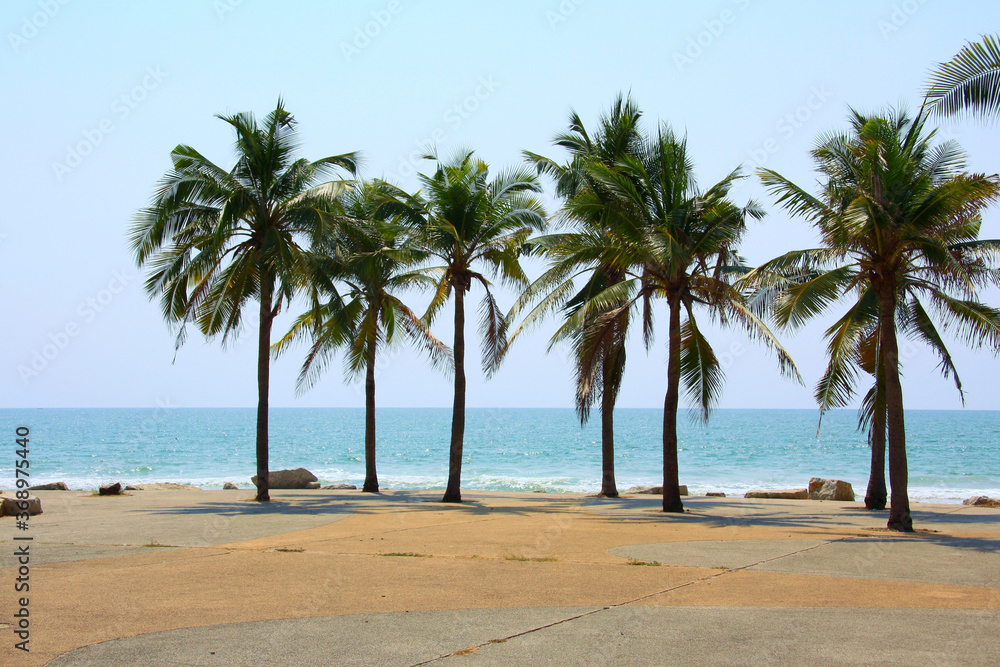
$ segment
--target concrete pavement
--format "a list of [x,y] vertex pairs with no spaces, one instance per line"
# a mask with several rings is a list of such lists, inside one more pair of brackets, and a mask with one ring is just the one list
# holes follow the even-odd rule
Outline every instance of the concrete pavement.
[[601,500],[574,495],[469,493],[463,506],[438,504],[439,492],[276,492],[279,501],[263,508],[238,491],[154,491],[123,498],[43,500],[46,514],[31,518],[37,556],[31,575],[41,588],[32,600],[32,654],[0,648],[4,664],[298,665],[537,664],[799,664],[821,658],[827,664],[1000,664],[1000,555],[1000,510],[937,505],[917,505],[915,535],[884,532],[884,514],[859,511],[860,503],[687,498],[684,516],[656,512],[657,498]]

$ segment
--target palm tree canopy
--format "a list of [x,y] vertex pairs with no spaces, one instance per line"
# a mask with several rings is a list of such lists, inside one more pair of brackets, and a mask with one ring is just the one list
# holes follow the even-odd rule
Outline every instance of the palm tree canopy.
[[442,264],[434,268],[440,276],[432,299],[422,320],[429,325],[455,289],[469,290],[473,283],[479,283],[486,291],[480,310],[483,368],[491,375],[499,366],[506,343],[507,324],[491,290],[492,282],[476,268],[484,264],[491,276],[513,286],[525,285],[528,281],[520,263],[526,241],[532,232],[543,230],[545,223],[545,210],[537,195],[542,190],[537,176],[525,167],[508,168],[490,179],[488,165],[469,151],[460,151],[450,159],[438,160],[434,174],[421,174],[422,191],[411,197],[400,195],[384,204],[386,210],[408,226],[417,247]]
[[359,154],[349,153],[312,161],[293,158],[298,145],[295,120],[280,101],[260,124],[249,112],[219,117],[235,130],[236,164],[227,172],[190,146],[179,145],[171,153],[173,168],[161,179],[150,205],[136,216],[130,232],[130,245],[139,266],[148,265],[151,270],[144,286],[150,295],[159,294],[162,311],[167,321],[179,324],[178,345],[184,341],[184,324],[192,320],[208,337],[222,333],[224,341],[239,333],[244,303],[260,296],[263,288],[273,292],[275,314],[307,281],[307,251],[303,245],[329,233],[328,220],[322,213],[345,187],[342,183],[323,181],[338,168],[355,173]]
[[[826,332],[830,362],[815,391],[821,410],[846,406],[853,397],[859,373],[875,374],[877,348],[878,286],[889,284],[898,296],[895,324],[899,330],[928,345],[939,357],[942,374],[953,377],[961,393],[961,384],[947,348],[931,314],[971,346],[1000,350],[1000,312],[974,300],[982,287],[1000,284],[996,261],[1000,256],[1000,242],[978,240],[982,210],[1000,196],[998,177],[965,173],[965,155],[953,141],[933,145],[934,131],[924,131],[925,115],[910,118],[903,110],[867,115],[851,110],[849,132],[824,135],[811,153],[821,176],[821,194],[812,195],[771,170],[760,170],[761,180],[785,209],[810,221],[819,229],[824,248],[788,253],[759,267],[748,279],[759,288],[781,290],[773,305],[776,319],[783,326],[798,327],[850,294],[851,306]],[[869,423],[873,397],[869,394],[862,406],[862,423]]]
[[925,95],[926,103],[935,114],[948,116],[963,113],[982,118],[1000,117],[1000,38],[996,35],[984,35],[980,41],[967,43],[950,61],[940,64],[932,74]]
[[[637,147],[640,136],[638,123],[642,113],[631,99],[619,94],[609,112],[601,115],[596,132],[590,133],[577,113],[570,114],[568,131],[557,135],[552,143],[567,150],[571,156],[565,165],[526,150],[523,154],[527,162],[554,179],[557,192],[565,202],[555,217],[571,225],[572,231],[533,238],[530,242],[532,252],[547,256],[551,266],[524,291],[506,316],[509,323],[531,304],[535,304],[509,336],[510,345],[521,334],[539,323],[550,313],[561,310],[565,321],[550,341],[550,348],[562,339],[572,339],[579,360],[582,329],[587,324],[586,308],[590,299],[624,277],[612,261],[601,261],[617,241],[604,210],[594,207],[586,217],[577,216],[568,201],[588,189],[610,204],[611,198],[587,172],[586,165],[593,160],[611,167]],[[626,358],[624,345],[630,318],[627,310],[620,319],[615,344],[601,351],[605,363],[595,364],[586,372],[577,374],[576,406],[582,422],[586,422],[597,393],[609,392],[612,402],[620,389]],[[583,287],[577,288],[578,279],[583,279]]]
[[[668,125],[661,125],[655,135],[645,137],[637,146],[635,154],[626,155],[612,167],[595,161],[586,166],[591,177],[613,197],[615,204],[606,215],[612,219],[618,243],[607,248],[602,260],[618,268],[625,278],[589,300],[598,322],[583,334],[592,343],[585,345],[595,352],[590,363],[596,363],[596,342],[613,334],[612,323],[625,310],[641,305],[642,330],[647,346],[651,343],[653,331],[652,300],[663,297],[683,310],[685,319],[681,329],[680,369],[687,396],[705,420],[720,395],[725,374],[695,318],[695,306],[707,307],[712,318],[724,325],[735,324],[776,352],[783,373],[798,377],[793,361],[733,282],[749,270],[737,251],[748,218],[763,218],[763,210],[753,201],[740,208],[727,199],[732,186],[742,175],[736,170],[703,192],[697,185],[686,141],[676,136]],[[605,206],[593,188],[570,201],[575,215],[588,216]]]
[[347,378],[357,378],[365,372],[370,341],[378,348],[394,345],[401,331],[427,353],[433,364],[446,368],[451,355],[449,349],[431,334],[426,325],[402,300],[400,293],[415,288],[434,288],[433,269],[416,268],[428,255],[414,245],[411,231],[394,216],[384,215],[382,206],[387,200],[405,194],[392,185],[376,180],[354,185],[336,199],[336,204],[323,213],[333,222],[333,232],[322,238],[314,248],[313,307],[299,317],[285,336],[273,345],[274,354],[282,354],[297,340],[311,339],[311,344],[298,379],[299,392],[312,387],[339,349],[345,350],[344,368]]

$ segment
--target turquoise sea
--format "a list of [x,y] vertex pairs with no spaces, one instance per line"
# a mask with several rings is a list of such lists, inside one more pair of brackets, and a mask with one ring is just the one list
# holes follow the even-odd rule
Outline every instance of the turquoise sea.
[[[90,488],[117,480],[125,483],[176,482],[217,489],[228,480],[250,489],[249,477],[255,473],[254,445],[255,413],[252,409],[66,409],[0,410],[9,446],[0,459],[0,488],[14,488],[15,428],[29,427],[31,482],[65,481],[72,488]],[[817,438],[818,412],[811,410],[718,410],[707,427],[681,415],[680,479],[695,493],[718,491],[740,495],[748,489],[803,487],[813,475],[850,481],[861,498],[867,485],[870,452],[864,435],[856,430],[856,413],[847,409],[826,414]],[[581,428],[572,409],[469,409],[462,483],[465,489],[566,492],[596,492],[600,477],[600,436],[598,419]],[[1000,411],[909,411],[906,415],[911,499],[955,503],[974,495],[1000,496]],[[364,476],[363,443],[364,414],[362,409],[271,409],[271,469],[307,467],[325,483],[347,482],[360,485]],[[378,414],[378,466],[381,485],[387,488],[443,488],[446,483],[450,426],[450,409],[379,409]],[[619,489],[662,481],[661,410],[621,409],[616,411],[616,470]]]

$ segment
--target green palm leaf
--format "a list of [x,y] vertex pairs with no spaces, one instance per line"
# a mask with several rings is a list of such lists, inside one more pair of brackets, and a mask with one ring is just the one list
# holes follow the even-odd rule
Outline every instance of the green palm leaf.
[[969,42],[948,62],[940,64],[931,77],[925,95],[926,103],[937,115],[952,115],[965,112],[977,117],[987,117],[1000,115],[1000,39],[995,35],[986,35],[978,42]]

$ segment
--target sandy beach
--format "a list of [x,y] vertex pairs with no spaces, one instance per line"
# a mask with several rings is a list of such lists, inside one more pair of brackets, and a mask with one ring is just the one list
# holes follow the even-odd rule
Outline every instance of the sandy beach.
[[[76,491],[38,492],[45,512],[30,519],[30,654],[15,649],[9,612],[0,662],[18,665],[182,664],[187,665],[412,665],[432,663],[480,665],[644,664],[798,664],[821,657],[827,664],[1000,664],[1000,510],[950,505],[914,505],[915,535],[884,532],[885,512],[865,512],[861,503],[690,497],[685,516],[660,514],[656,497],[597,499],[575,494],[467,493],[463,505],[440,504],[440,492],[276,491],[270,504],[255,504],[249,491],[151,490],[103,498]],[[7,583],[18,575],[13,546],[14,520],[6,516],[7,544],[0,562]],[[13,608],[16,594],[7,584],[3,608]]]

